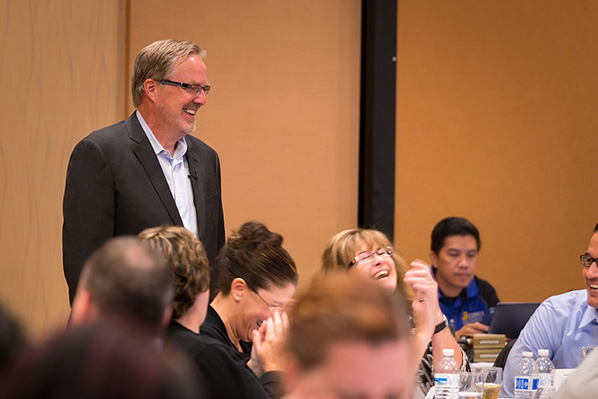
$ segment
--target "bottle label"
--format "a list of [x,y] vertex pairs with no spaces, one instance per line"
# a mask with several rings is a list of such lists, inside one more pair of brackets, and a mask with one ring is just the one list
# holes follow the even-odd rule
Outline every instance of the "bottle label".
[[436,386],[459,386],[459,374],[451,374],[437,373],[439,374],[435,374],[434,380]]
[[544,387],[551,386],[553,385],[552,376],[554,376],[550,373],[540,373],[539,376],[539,382],[538,386],[540,387]]
[[538,380],[539,380],[536,376],[535,378],[530,376],[516,376],[515,379],[515,390],[518,391],[536,391],[538,387]]

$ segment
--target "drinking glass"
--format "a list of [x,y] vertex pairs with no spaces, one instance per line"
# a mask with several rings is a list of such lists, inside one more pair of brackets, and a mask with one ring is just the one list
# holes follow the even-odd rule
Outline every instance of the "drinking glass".
[[459,377],[459,399],[479,399],[482,397],[483,389],[483,376],[481,371],[473,371],[471,372],[461,372]]
[[491,367],[483,370],[483,395],[482,399],[497,399],[501,390],[502,386],[502,376],[503,370],[499,367]]

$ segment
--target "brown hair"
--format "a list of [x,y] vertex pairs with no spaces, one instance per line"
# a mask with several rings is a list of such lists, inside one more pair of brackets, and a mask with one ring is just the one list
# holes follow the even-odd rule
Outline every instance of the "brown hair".
[[209,262],[202,244],[190,231],[182,227],[174,226],[162,226],[144,230],[138,236],[144,243],[161,253],[166,258],[170,270],[174,278],[175,292],[172,306],[174,319],[178,319],[187,312],[194,303],[199,294],[209,289]]
[[168,78],[172,74],[175,64],[180,60],[184,60],[189,56],[194,54],[203,57],[204,51],[195,43],[188,41],[181,41],[169,39],[154,42],[144,48],[137,54],[131,79],[131,89],[134,108],[140,106],[144,95],[144,82],[148,79],[160,80]]
[[295,263],[289,254],[282,246],[283,239],[281,235],[271,231],[262,223],[254,221],[244,223],[239,230],[231,235],[215,260],[214,271],[214,287],[225,295],[229,295],[232,281],[238,277],[244,279],[248,286],[254,290],[266,288],[271,285],[282,286],[287,283],[297,284],[298,275]]
[[[349,269],[349,264],[357,254],[358,247],[363,244],[369,247],[379,247],[392,246],[392,244],[385,234],[377,230],[356,228],[342,231],[333,236],[325,248],[322,257],[321,270],[324,274],[333,271],[345,271]],[[412,292],[408,285],[404,283],[403,278],[408,267],[406,262],[396,248],[391,256],[394,262],[397,272],[397,289],[408,299],[412,298]]]
[[333,344],[341,342],[366,342],[374,345],[390,341],[402,339],[407,340],[409,336],[407,309],[407,304],[398,293],[392,293],[373,282],[360,276],[349,276],[345,273],[333,272],[318,280],[314,280],[309,288],[300,295],[290,314],[290,326],[287,343],[287,350],[296,357],[299,364],[303,369],[313,368],[324,361],[327,351]]

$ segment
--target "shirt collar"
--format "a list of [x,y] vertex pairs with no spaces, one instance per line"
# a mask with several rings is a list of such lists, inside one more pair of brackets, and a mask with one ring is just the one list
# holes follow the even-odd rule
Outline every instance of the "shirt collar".
[[[164,152],[169,158],[170,155],[159,142],[155,137],[153,133],[141,114],[138,109],[136,111],[136,115],[154,151],[155,155],[158,155]],[[173,158],[181,157],[186,154],[187,150],[187,144],[185,138],[180,138],[175,146],[175,152]]]
[[586,307],[579,325],[579,328],[582,328],[590,324],[594,323],[594,324],[598,323],[598,311],[597,309],[593,307],[588,305],[586,300],[585,307],[586,305]]

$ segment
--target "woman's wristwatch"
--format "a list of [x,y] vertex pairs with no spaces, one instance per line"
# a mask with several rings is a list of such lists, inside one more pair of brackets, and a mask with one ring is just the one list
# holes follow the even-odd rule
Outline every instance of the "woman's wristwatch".
[[448,327],[448,321],[445,315],[443,313],[442,317],[442,321],[438,324],[435,327],[433,335],[434,335],[442,331],[446,328]]

